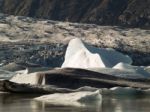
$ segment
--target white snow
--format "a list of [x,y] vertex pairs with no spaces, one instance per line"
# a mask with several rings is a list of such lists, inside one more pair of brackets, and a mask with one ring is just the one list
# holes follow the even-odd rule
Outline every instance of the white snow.
[[102,101],[102,97],[100,93],[99,94],[99,90],[98,90],[94,92],[85,92],[87,91],[81,92],[65,93],[57,93],[48,95],[44,95],[40,97],[35,98],[35,100],[40,101],[54,105],[69,106],[75,106],[79,107],[82,106],[86,106],[88,104],[92,104],[94,102],[100,102]]

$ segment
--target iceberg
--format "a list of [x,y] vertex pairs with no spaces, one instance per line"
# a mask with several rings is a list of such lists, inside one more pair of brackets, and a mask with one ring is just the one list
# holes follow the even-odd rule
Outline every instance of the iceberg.
[[99,90],[98,90],[94,92],[84,91],[80,92],[66,93],[57,93],[48,95],[44,95],[36,98],[34,100],[43,102],[54,105],[69,106],[75,106],[79,107],[88,105],[98,102],[102,102],[102,97]]
[[97,53],[93,54],[86,48],[80,39],[74,39],[70,41],[66,51],[65,60],[63,64],[62,63],[62,68],[66,67],[77,68],[85,68],[94,67],[92,66],[97,67],[105,67],[105,66],[101,58]]
[[132,63],[132,59],[128,56],[114,50],[114,49],[109,48],[103,49],[105,48],[98,48],[84,44],[83,43],[79,38],[75,38],[70,41],[66,51],[65,60],[63,64],[62,63],[62,68],[68,67],[75,68],[93,68],[98,67],[103,68],[108,67],[110,68],[121,62],[125,63],[130,64]]

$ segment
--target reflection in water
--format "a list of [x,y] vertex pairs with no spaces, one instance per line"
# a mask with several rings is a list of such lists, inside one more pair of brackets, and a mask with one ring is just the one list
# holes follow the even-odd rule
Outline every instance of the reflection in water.
[[127,96],[129,97],[125,96],[127,97],[119,96],[121,97],[105,97],[104,101],[103,99],[102,108],[103,112],[111,112],[109,111],[114,112],[150,112],[150,97],[146,96],[141,97]]
[[0,94],[0,112],[150,112],[150,97],[117,97],[103,96],[103,100],[102,104],[98,103],[91,104],[86,107],[76,108],[78,107],[72,107],[56,106],[43,103],[39,102],[33,100],[34,97],[38,97],[38,95],[27,95],[9,94]]

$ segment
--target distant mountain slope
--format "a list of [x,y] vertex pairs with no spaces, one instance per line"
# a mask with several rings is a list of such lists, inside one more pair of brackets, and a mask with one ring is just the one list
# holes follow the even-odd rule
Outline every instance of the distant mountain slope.
[[137,27],[150,27],[150,0],[0,0],[1,1],[2,1],[0,4],[2,5],[0,8],[1,12],[4,13],[16,15],[30,16],[32,17],[45,18],[55,20],[67,21],[78,22],[94,23],[98,24],[109,25],[121,25]]

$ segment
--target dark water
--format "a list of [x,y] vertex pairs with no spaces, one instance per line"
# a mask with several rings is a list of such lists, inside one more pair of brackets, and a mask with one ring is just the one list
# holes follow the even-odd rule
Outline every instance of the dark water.
[[26,95],[8,94],[0,94],[0,112],[150,112],[150,97],[116,97],[104,96],[103,99],[102,104],[92,104],[89,106],[80,108],[75,107],[71,107],[55,106],[50,105],[35,101],[32,99],[36,96],[32,95]]

